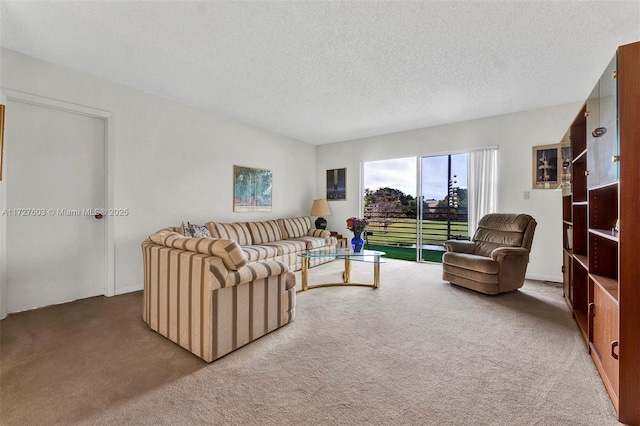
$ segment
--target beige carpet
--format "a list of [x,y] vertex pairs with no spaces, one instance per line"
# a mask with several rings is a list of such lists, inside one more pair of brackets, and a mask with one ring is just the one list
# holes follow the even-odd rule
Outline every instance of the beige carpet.
[[[209,365],[146,328],[140,317],[141,293],[105,298],[94,298],[9,316],[1,322],[0,423],[6,425],[70,424],[105,425],[170,424],[177,425],[538,425],[616,425],[615,412],[563,300],[561,287],[529,281],[519,292],[491,297],[455,287],[440,280],[440,266],[392,260],[383,265],[381,289],[334,287],[298,293],[297,320]],[[311,269],[312,281],[339,281],[342,263],[336,262]],[[371,281],[371,265],[353,262],[353,280]]]

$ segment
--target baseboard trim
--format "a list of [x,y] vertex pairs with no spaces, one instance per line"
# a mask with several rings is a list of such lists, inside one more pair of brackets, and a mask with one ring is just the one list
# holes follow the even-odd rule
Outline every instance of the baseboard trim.
[[552,276],[532,275],[526,275],[525,279],[541,281],[548,281],[556,283],[563,283],[562,276]]
[[141,285],[137,285],[135,286],[131,286],[119,288],[115,287],[115,295],[119,295],[137,291],[143,290],[143,286]]
[[[529,276],[529,275],[525,277],[525,279],[541,281],[548,281],[556,283],[562,283],[562,278],[560,277],[545,276],[533,275]],[[131,286],[119,288],[115,288],[115,295],[119,295],[143,290],[143,285],[137,285],[135,286]]]

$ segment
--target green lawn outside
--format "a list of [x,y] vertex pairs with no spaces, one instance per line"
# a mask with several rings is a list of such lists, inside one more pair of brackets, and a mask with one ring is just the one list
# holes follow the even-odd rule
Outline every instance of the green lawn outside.
[[[416,252],[415,248],[381,245],[375,245],[371,244],[367,246],[367,250],[376,250],[386,252],[386,258],[405,260],[412,261],[416,261]],[[433,250],[422,250],[422,259],[425,261],[441,263],[442,259],[443,251]]]
[[[416,261],[416,219],[406,219],[392,218],[386,226],[376,221],[366,229],[374,233],[368,236],[369,244],[368,249],[387,252],[386,258]],[[447,237],[447,221],[422,220],[423,232],[422,245],[433,246],[442,246]],[[422,250],[422,260],[441,263],[444,251],[438,248]],[[468,222],[451,222],[451,235],[468,236]]]

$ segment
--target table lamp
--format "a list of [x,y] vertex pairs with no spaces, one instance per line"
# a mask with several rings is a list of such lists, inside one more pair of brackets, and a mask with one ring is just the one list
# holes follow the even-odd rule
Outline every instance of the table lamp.
[[332,214],[330,208],[326,199],[316,199],[313,203],[310,215],[318,217],[315,222],[316,229],[326,229],[327,221],[321,216],[329,216]]

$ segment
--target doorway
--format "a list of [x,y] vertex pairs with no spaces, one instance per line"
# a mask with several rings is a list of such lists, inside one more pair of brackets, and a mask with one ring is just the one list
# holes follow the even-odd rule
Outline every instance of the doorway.
[[364,162],[364,217],[370,221],[368,240],[369,248],[381,250],[387,252],[387,257],[409,260],[441,262],[444,251],[444,241],[448,239],[468,239],[468,186],[467,182],[468,158],[466,153],[418,157],[412,157]]
[[421,201],[418,206],[418,219],[417,223],[418,247],[417,253],[419,261],[430,261],[441,262],[444,251],[444,241],[451,239],[468,240],[468,155],[464,153],[421,157],[419,170],[420,180],[419,192]]
[[106,119],[46,105],[9,99],[6,111],[5,169],[6,189],[6,242],[7,312],[15,312],[105,294],[107,282],[106,207],[105,151],[106,143]]

